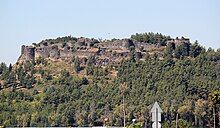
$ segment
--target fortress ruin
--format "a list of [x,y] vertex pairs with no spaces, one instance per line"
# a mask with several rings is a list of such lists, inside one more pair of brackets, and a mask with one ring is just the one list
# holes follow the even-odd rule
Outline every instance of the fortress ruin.
[[[35,43],[34,42],[33,46],[24,46],[24,44],[21,48],[21,55],[18,60],[19,64],[28,61],[33,61],[40,57],[55,60],[70,60],[75,57],[77,57],[81,59],[87,59],[91,56],[95,57],[97,61],[97,65],[105,65],[109,63],[110,62],[118,62],[128,57],[131,54],[132,48],[136,59],[142,59],[142,58],[148,51],[151,55],[153,50],[158,49],[158,51],[164,48],[164,46],[159,46],[155,44],[150,44],[142,42],[138,42],[131,39],[119,39],[99,41],[95,39],[83,38],[84,37],[76,38],[68,37],[68,39],[63,38],[44,40],[37,44]],[[178,46],[184,43],[190,43],[189,39],[183,37],[181,38],[171,39],[166,42],[167,43],[173,43],[177,46]]]

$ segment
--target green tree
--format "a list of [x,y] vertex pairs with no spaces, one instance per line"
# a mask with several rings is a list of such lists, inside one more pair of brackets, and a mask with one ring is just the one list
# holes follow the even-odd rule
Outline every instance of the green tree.
[[169,43],[169,45],[168,43],[164,52],[165,56],[172,57],[172,53],[173,54],[175,48],[175,44],[171,43]]
[[199,45],[197,39],[194,44],[190,46],[189,56],[190,55],[192,57],[196,57],[202,52],[203,48],[200,46]]
[[89,56],[88,60],[87,61],[86,71],[86,75],[93,75],[94,71],[94,69],[95,57],[93,56]]
[[183,56],[188,56],[189,54],[190,48],[189,44],[185,43],[182,44],[175,49],[175,54],[176,58],[185,57]]
[[79,73],[79,72],[81,69],[80,65],[80,61],[78,57],[76,57],[74,61],[74,68],[75,72]]

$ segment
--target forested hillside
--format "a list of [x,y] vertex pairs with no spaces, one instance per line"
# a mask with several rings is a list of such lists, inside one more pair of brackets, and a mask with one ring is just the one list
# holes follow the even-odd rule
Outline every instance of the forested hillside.
[[[67,61],[55,61],[43,58],[39,58],[34,61],[6,66],[5,62],[0,64],[0,126],[33,126],[93,126],[98,126],[102,125],[111,126],[123,126],[123,106],[125,106],[125,112],[126,126],[133,127],[152,127],[150,110],[154,102],[157,100],[163,111],[162,128],[171,128],[176,126],[176,121],[179,128],[202,127],[213,127],[214,117],[215,114],[216,127],[220,127],[220,50],[206,49],[200,46],[198,42],[188,45],[182,45],[174,47],[170,44],[164,43],[169,37],[160,35],[161,39],[153,42],[154,38],[148,38],[149,34],[137,34],[130,37],[135,40],[141,40],[146,43],[160,43],[166,46],[162,54],[146,54],[141,61],[135,58],[131,48],[130,58],[122,60],[119,64],[110,64],[104,67],[93,65],[93,57],[90,57],[85,65],[81,65],[77,57]],[[132,123],[132,119],[136,119],[136,123]],[[151,37],[155,37],[154,33]]]

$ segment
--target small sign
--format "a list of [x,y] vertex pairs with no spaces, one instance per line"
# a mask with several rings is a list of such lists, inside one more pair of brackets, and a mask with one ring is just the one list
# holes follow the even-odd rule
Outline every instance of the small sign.
[[161,124],[158,122],[157,121],[157,125],[155,121],[152,125],[152,128],[161,128]]
[[157,111],[155,110],[158,109],[158,112],[161,113],[163,112],[158,103],[156,102],[155,102],[150,112],[152,113]]
[[150,112],[151,112],[152,116],[152,120],[153,122],[152,127],[155,128],[161,128],[161,124],[158,122],[161,122],[161,113],[163,112],[158,103],[156,102],[155,102]]
[[157,121],[160,122],[161,122],[161,113],[152,113],[152,121],[155,122],[156,122],[156,117],[157,115],[158,120]]

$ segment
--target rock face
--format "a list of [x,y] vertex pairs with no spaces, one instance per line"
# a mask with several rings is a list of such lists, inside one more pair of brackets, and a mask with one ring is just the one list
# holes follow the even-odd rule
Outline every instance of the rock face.
[[[95,39],[83,38],[85,37],[78,38],[68,37],[65,37],[61,38],[45,40],[44,40],[37,44],[35,42],[33,46],[24,46],[24,44],[21,48],[21,55],[18,60],[19,64],[28,61],[33,61],[36,59],[41,57],[56,60],[70,60],[74,57],[78,57],[80,59],[85,63],[88,58],[92,56],[95,57],[96,61],[95,64],[98,65],[106,65],[109,63],[113,63],[118,62],[125,58],[127,58],[130,54],[131,56],[131,51],[133,48],[134,55],[136,59],[141,59],[147,52],[147,51],[164,48],[163,46],[159,46],[154,44],[149,44],[142,42],[137,42],[131,39],[119,39],[99,41]],[[175,38],[177,39],[172,39],[166,42],[169,43],[173,43],[177,45],[179,45],[183,43],[189,43],[189,39],[181,38],[182,39]]]

